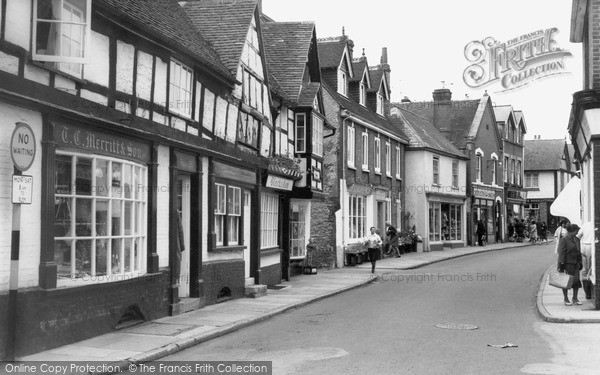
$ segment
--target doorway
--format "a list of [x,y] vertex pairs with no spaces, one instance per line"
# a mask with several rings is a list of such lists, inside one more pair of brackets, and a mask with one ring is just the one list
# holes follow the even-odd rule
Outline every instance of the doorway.
[[245,284],[246,286],[254,284],[254,279],[251,275],[251,262],[250,258],[251,248],[251,193],[249,190],[244,190],[243,211],[244,209],[243,216],[244,220],[243,221],[243,240],[244,250],[243,257],[244,255],[245,273]]
[[181,254],[180,272],[177,278],[179,286],[179,290],[178,294],[180,298],[186,298],[190,296],[190,227],[191,191],[190,175],[179,175],[177,183],[177,212],[180,216],[183,232],[184,246],[184,250]]

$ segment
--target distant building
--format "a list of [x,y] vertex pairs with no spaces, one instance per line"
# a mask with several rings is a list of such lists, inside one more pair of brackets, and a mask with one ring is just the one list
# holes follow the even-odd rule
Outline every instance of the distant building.
[[564,139],[550,139],[546,140],[537,139],[524,141],[525,155],[524,186],[527,191],[527,199],[524,209],[524,219],[546,222],[551,231],[555,230],[561,218],[552,216],[550,212],[550,206],[558,195],[569,181],[574,170],[569,151],[569,146]]

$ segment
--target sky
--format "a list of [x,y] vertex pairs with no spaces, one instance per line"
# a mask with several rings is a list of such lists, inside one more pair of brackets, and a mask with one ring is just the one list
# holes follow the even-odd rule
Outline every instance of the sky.
[[[315,21],[318,38],[340,36],[343,28],[354,44],[354,57],[360,57],[363,49],[370,65],[378,65],[383,47],[387,47],[391,74],[392,101],[399,101],[406,96],[412,101],[432,100],[432,90],[444,87],[452,90],[452,99],[481,98],[487,90],[494,105],[512,105],[515,110],[522,110],[527,127],[526,140],[538,135],[543,139],[568,138],[567,129],[573,93],[583,89],[582,60],[582,45],[569,42],[571,7],[572,0],[505,0],[501,2],[476,0],[432,0],[428,1],[386,0],[262,0],[263,13],[277,21]],[[554,45],[573,54],[564,59],[564,74],[550,76],[513,90],[503,92],[504,88],[497,82],[476,88],[467,87],[463,79],[463,71],[472,64],[465,56],[465,47],[471,42],[491,37],[503,43],[523,35],[556,27],[559,31],[553,34]]]

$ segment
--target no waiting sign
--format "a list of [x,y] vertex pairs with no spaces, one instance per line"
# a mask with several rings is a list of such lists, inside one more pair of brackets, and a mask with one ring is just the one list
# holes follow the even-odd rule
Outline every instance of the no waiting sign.
[[11,157],[15,168],[22,172],[28,170],[31,166],[35,158],[36,150],[36,143],[33,131],[29,125],[18,121],[12,135],[10,146]]

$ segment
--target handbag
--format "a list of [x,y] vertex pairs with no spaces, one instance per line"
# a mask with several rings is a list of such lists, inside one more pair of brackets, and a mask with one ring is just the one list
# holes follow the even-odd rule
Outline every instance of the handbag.
[[573,286],[574,277],[565,273],[561,273],[556,270],[552,270],[549,275],[549,285],[559,288],[564,289],[569,289]]

